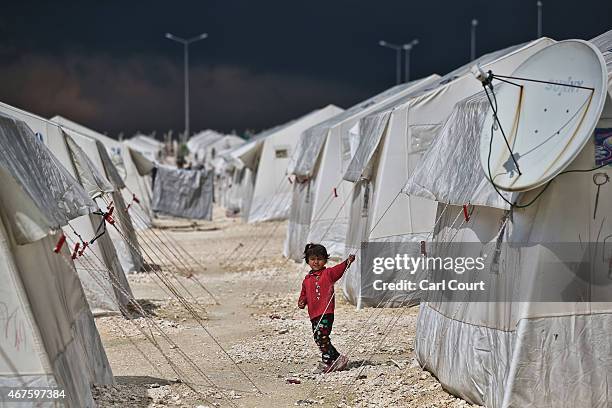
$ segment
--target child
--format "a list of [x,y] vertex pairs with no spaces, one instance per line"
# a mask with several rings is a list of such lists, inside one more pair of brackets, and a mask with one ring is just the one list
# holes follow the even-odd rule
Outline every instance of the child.
[[348,357],[339,354],[332,344],[330,338],[334,317],[335,302],[334,297],[334,283],[340,279],[356,257],[352,254],[343,262],[330,268],[324,268],[329,256],[324,245],[310,243],[306,245],[304,252],[304,258],[311,270],[304,279],[298,303],[298,307],[302,309],[308,305],[308,312],[311,322],[314,335],[314,339],[322,354],[322,360],[325,365],[323,372],[327,373],[344,369],[348,363]]

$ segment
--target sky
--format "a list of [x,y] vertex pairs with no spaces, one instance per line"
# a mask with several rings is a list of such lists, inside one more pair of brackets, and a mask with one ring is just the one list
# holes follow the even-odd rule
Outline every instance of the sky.
[[[196,131],[211,128],[224,132],[266,129],[330,104],[346,108],[395,85],[395,52],[377,45],[380,40],[403,45],[418,37],[419,43],[411,53],[411,79],[437,73],[441,75],[470,61],[470,25],[473,18],[478,19],[476,44],[478,55],[537,38],[537,8],[535,0],[391,1],[328,0],[292,1],[261,0],[189,1],[58,1],[4,2],[0,22],[0,100],[48,118],[59,114],[114,137],[155,132],[157,137],[170,130],[176,135],[184,130],[183,47],[163,37],[166,31],[185,39],[206,32],[209,37],[190,46],[191,130]],[[612,0],[543,0],[543,35],[558,40],[572,38],[589,39],[612,28]]]

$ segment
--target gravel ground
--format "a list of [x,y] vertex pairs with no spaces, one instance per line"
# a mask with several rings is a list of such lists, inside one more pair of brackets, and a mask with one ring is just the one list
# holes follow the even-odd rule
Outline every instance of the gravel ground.
[[[196,313],[190,313],[159,284],[155,275],[139,273],[129,277],[133,292],[149,316],[129,320],[119,316],[97,317],[96,322],[116,378],[116,385],[94,387],[94,396],[100,407],[162,407],[171,406],[194,407],[278,407],[301,406],[342,407],[467,407],[472,405],[447,393],[436,379],[420,368],[413,356],[413,345],[418,308],[357,310],[338,295],[332,339],[339,351],[348,355],[351,360],[346,371],[320,375],[319,354],[313,339],[307,313],[295,306],[305,268],[280,256],[287,223],[272,222],[253,226],[244,224],[235,218],[227,218],[216,208],[214,222],[192,222],[167,218],[159,221],[158,235],[170,245],[177,242],[191,254],[178,260],[168,255],[160,263],[161,273],[174,280],[176,287],[185,287],[191,295],[179,288]],[[192,273],[219,301],[218,305],[193,278],[187,278]],[[147,339],[144,333],[153,336],[155,344]]]

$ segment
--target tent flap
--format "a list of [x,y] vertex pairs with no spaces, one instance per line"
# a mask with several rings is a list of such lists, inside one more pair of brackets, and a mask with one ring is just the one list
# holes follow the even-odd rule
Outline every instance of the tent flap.
[[472,204],[507,209],[508,205],[499,196],[486,178],[480,162],[480,137],[484,120],[489,109],[489,104],[485,94],[481,92],[458,103],[438,134],[403,190],[404,193],[455,205]]
[[374,154],[381,140],[384,131],[391,115],[391,111],[387,111],[371,115],[361,119],[360,123],[361,141],[344,177],[346,181],[357,182],[362,176],[366,168]]
[[[11,176],[36,207],[45,219],[46,225],[39,225],[43,230],[58,229],[70,220],[98,209],[96,205],[78,183],[59,162],[55,157],[23,122],[0,114],[0,146],[0,165],[5,173]],[[9,206],[5,200],[5,211],[13,223],[17,223],[17,218],[23,217],[23,206],[13,197],[4,197],[15,204]]]

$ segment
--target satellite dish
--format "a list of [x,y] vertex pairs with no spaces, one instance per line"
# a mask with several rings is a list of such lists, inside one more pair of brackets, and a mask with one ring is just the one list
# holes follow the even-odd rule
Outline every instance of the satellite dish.
[[[590,43],[582,40],[568,40],[553,44],[534,54],[520,65],[510,77],[493,77],[495,96],[490,95],[494,105],[496,100],[499,123],[495,123],[492,107],[487,115],[480,140],[480,151],[481,163],[486,175],[495,186],[506,191],[526,191],[539,187],[552,179],[571,163],[581,151],[591,136],[602,113],[607,92],[607,69],[601,53]],[[499,82],[506,80],[515,84]]]

